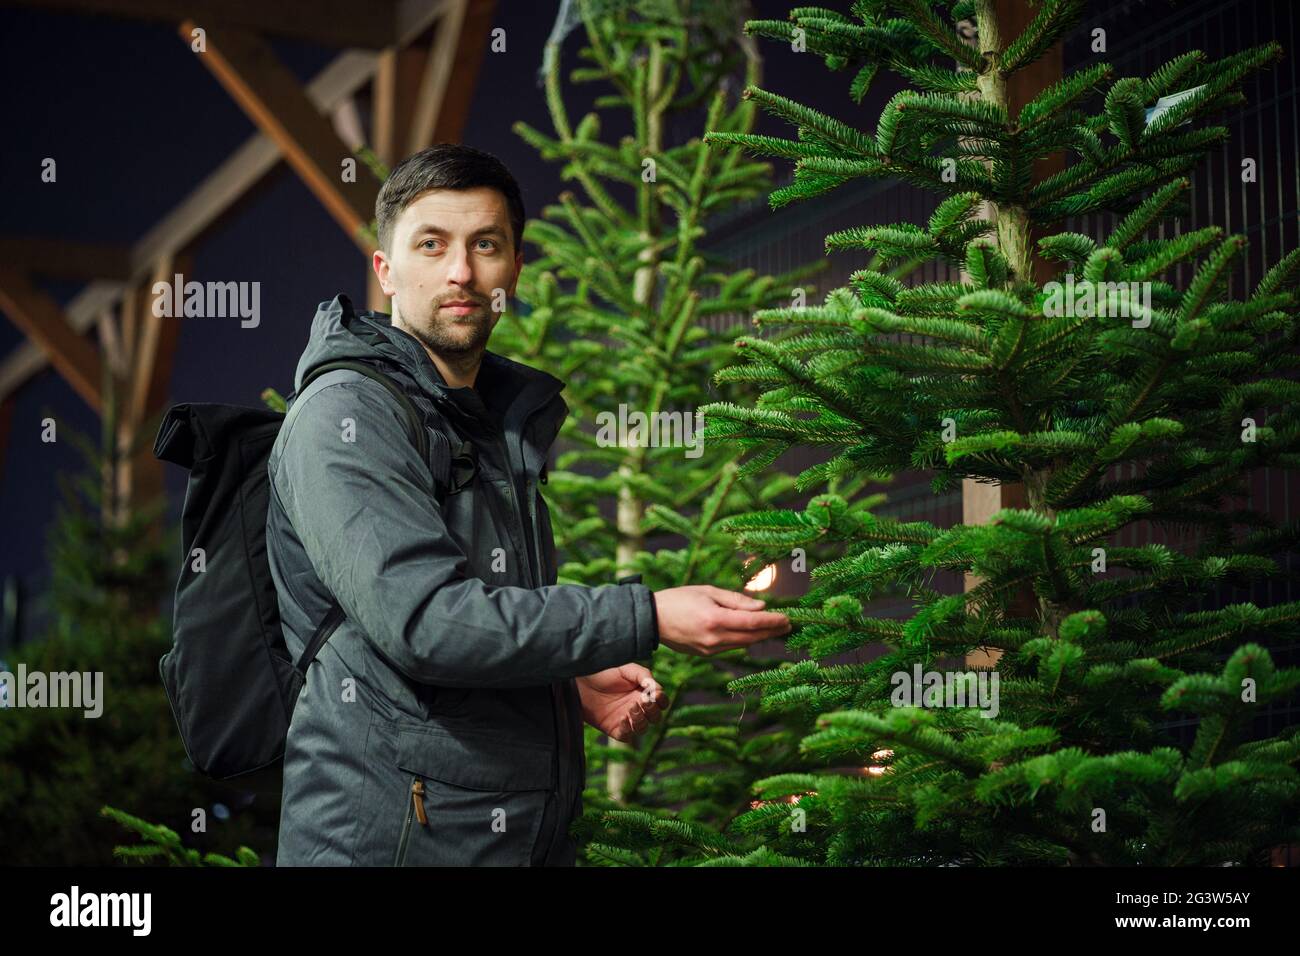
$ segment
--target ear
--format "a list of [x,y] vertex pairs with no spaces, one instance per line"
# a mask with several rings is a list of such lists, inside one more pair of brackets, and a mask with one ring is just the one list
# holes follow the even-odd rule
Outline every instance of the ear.
[[518,279],[523,266],[524,259],[522,250],[516,253],[514,264],[514,273],[507,293],[511,298],[515,295]]
[[395,294],[390,283],[390,265],[384,252],[378,249],[373,253],[372,266],[384,294],[391,297]]

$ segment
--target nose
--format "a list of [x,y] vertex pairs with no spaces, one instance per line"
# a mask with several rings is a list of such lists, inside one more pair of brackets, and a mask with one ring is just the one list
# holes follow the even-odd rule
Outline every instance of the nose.
[[458,247],[454,247],[448,251],[448,281],[466,287],[472,280],[473,276],[468,250]]

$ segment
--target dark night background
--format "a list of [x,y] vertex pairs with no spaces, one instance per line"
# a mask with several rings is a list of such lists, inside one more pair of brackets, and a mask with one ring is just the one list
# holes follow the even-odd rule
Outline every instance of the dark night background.
[[[8,137],[0,161],[5,200],[0,206],[0,233],[92,242],[132,244],[257,130],[169,24],[4,7],[0,9],[0,80],[5,90],[3,113]],[[259,404],[259,392],[268,385],[287,393],[317,303],[344,291],[364,307],[368,263],[287,165],[281,162],[196,243],[192,277],[198,280],[261,281],[261,325],[244,330],[237,319],[184,320],[171,379],[170,400]],[[72,442],[41,443],[41,421],[49,410],[63,423],[94,436],[99,428],[95,414],[49,366],[19,390],[0,482],[0,578],[18,576],[24,596],[25,638],[34,637],[33,602],[47,580],[46,533],[59,499],[53,475],[84,467]],[[520,118],[549,136],[553,131],[536,71],[560,4],[541,0],[499,0],[493,24],[506,29],[507,51],[485,55],[462,141],[500,156],[521,183],[529,219],[563,190],[558,163],[546,163],[509,127]],[[823,67],[784,69],[797,54],[778,44],[759,40],[766,87],[848,119],[860,111],[847,96],[847,83],[830,83]],[[305,83],[327,64],[339,50],[270,37],[279,58]],[[569,89],[569,110],[575,122],[606,87],[592,84]],[[80,283],[38,279],[39,286],[65,305],[80,289]],[[166,477],[173,516],[179,512],[185,474],[169,465]],[[791,5],[787,0],[754,2],[755,18],[784,18]],[[0,320],[0,357],[24,342],[14,324]],[[581,30],[572,32],[563,47],[565,71],[578,64]],[[618,110],[601,112],[605,138],[621,134]],[[759,131],[788,136],[791,128],[760,113]],[[39,181],[42,158],[57,158],[58,183]]]
[[[170,24],[0,6],[0,77],[7,142],[0,156],[0,233],[128,245],[137,240],[256,130]],[[260,281],[261,323],[242,329],[237,318],[183,320],[170,385],[170,400],[260,404],[259,392],[269,385],[287,394],[317,304],[343,291],[364,305],[368,262],[287,165],[282,161],[196,243],[189,280]],[[1166,59],[1193,47],[1218,55],[1264,41],[1280,28],[1286,57],[1268,76],[1248,84],[1248,148],[1280,164],[1262,185],[1282,218],[1294,221],[1295,144],[1296,50],[1295,8],[1286,0],[1220,4],[1171,0],[1095,0],[1066,50],[1067,70],[1087,57],[1085,29],[1100,22],[1110,31],[1121,75],[1146,74],[1148,56]],[[24,639],[40,633],[38,597],[48,579],[45,537],[59,499],[53,475],[84,468],[72,442],[41,443],[41,420],[49,412],[77,430],[96,435],[97,416],[48,366],[19,390],[0,478],[0,580],[15,576],[22,582]],[[485,53],[462,141],[500,156],[519,179],[530,219],[564,190],[559,163],[544,162],[510,127],[521,119],[548,135],[553,133],[537,73],[559,0],[498,0],[493,24],[506,30],[507,52]],[[890,200],[888,191],[844,191],[772,213],[762,204],[721,232],[724,244],[776,250],[739,259],[737,265],[778,272],[822,250],[822,237],[834,227],[914,219],[921,212]],[[849,70],[836,75],[776,42],[759,39],[764,87],[861,127],[872,128],[897,79],[884,71],[861,107],[848,98]],[[1253,222],[1241,196],[1241,215],[1209,198],[1209,220],[1252,235],[1252,244],[1275,262],[1274,220]],[[339,50],[269,37],[281,60],[305,82],[336,56]],[[571,121],[581,119],[605,84],[565,85]],[[785,19],[795,0],[750,0],[753,19]],[[602,138],[609,143],[628,130],[622,110],[602,110]],[[178,515],[186,473],[166,467],[171,514]],[[0,319],[0,359],[22,343],[23,337],[7,319]],[[569,34],[562,50],[565,72],[580,64],[581,29]],[[785,137],[792,127],[759,111],[757,132]],[[40,280],[39,286],[66,304],[81,285]],[[39,181],[44,156],[58,159],[58,184]],[[672,142],[700,132],[703,114],[683,124]],[[792,163],[775,160],[774,176],[786,182]],[[850,0],[826,0],[821,5],[848,12]],[[841,255],[837,276],[851,265]]]

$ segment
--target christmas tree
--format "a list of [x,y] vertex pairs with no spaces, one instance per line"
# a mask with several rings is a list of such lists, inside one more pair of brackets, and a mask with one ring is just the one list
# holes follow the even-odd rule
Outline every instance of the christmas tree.
[[100,811],[101,815],[116,822],[141,837],[142,843],[114,847],[113,856],[122,862],[151,863],[156,865],[161,861],[173,866],[259,866],[261,861],[256,852],[245,846],[240,846],[233,857],[209,851],[205,853],[183,846],[179,834],[167,827],[149,822],[110,806],[103,806]]
[[[543,72],[553,136],[520,121],[513,128],[546,159],[564,162],[563,179],[576,181],[582,193],[567,192],[529,223],[524,237],[541,254],[526,264],[516,291],[528,314],[505,313],[493,333],[491,349],[563,379],[570,412],[556,443],[562,449],[543,489],[562,561],[560,582],[599,585],[633,573],[654,590],[692,583],[739,589],[755,570],[718,525],[724,518],[759,508],[791,504],[796,498],[791,477],[738,468],[739,449],[699,443],[697,409],[706,402],[744,394],[709,382],[752,310],[788,300],[819,264],[775,277],[734,269],[707,249],[707,219],[770,188],[770,164],[746,161],[740,149],[709,149],[699,137],[706,129],[749,132],[756,110],[738,97],[741,85],[760,80],[755,44],[741,35],[742,4],[693,0],[579,2],[546,44]],[[726,689],[730,679],[768,665],[740,651],[696,659],[660,648],[650,666],[671,700],[666,715],[632,743],[609,742],[592,727],[585,729],[589,785],[579,832],[586,862],[609,865],[666,865],[695,854],[664,833],[707,825],[717,829],[747,807],[751,782],[792,757],[800,737],[771,716],[740,722],[746,701]],[[583,65],[568,74],[572,84],[600,83],[609,91],[594,100],[595,109],[573,123],[562,83],[559,52],[567,28],[584,28]],[[602,138],[602,122],[632,130],[613,143]],[[836,487],[850,498],[864,482],[848,478]]]
[[[49,634],[16,648],[6,668],[12,673],[40,674],[49,689],[69,678],[82,689],[81,706],[38,706],[34,700],[19,708],[11,698],[0,722],[0,837],[6,865],[106,866],[113,861],[121,830],[102,810],[106,801],[193,831],[192,839],[208,852],[230,848],[249,839],[256,825],[251,813],[239,813],[208,830],[210,810],[247,796],[231,786],[201,778],[189,763],[158,673],[158,660],[170,645],[170,624],[162,606],[174,580],[175,532],[164,528],[164,499],[122,503],[111,480],[122,459],[135,456],[139,447],[119,448],[114,420],[118,405],[109,379],[105,392],[105,414],[99,443],[54,418],[59,439],[71,441],[86,458],[84,471],[56,477],[64,498],[49,535]],[[136,442],[149,441],[157,428],[153,421],[141,428]]]
[[[770,196],[772,208],[827,192],[857,177],[902,179],[943,197],[928,222],[856,227],[827,236],[826,250],[871,253],[867,265],[817,307],[760,309],[754,321],[790,335],[737,339],[738,363],[718,372],[717,382],[758,386],[756,401],[707,405],[706,439],[728,439],[762,460],[798,445],[823,449],[828,459],[798,474],[798,487],[819,492],[804,510],[760,509],[724,522],[741,547],[773,561],[793,548],[833,542],[839,558],[816,565],[789,644],[808,658],[738,679],[732,688],[761,695],[763,710],[815,720],[796,764],[756,785],[763,804],[696,848],[715,860],[853,865],[966,864],[1258,865],[1272,846],[1300,839],[1300,726],[1253,740],[1252,722],[1265,706],[1295,694],[1300,671],[1276,666],[1268,649],[1296,639],[1300,601],[1262,607],[1240,598],[1243,586],[1285,576],[1278,562],[1298,536],[1244,500],[1252,471],[1297,467],[1297,250],[1284,255],[1251,290],[1232,278],[1246,241],[1215,227],[1180,230],[1197,162],[1228,135],[1210,119],[1243,103],[1242,81],[1281,55],[1274,43],[1211,62],[1196,50],[1175,57],[1148,77],[1120,77],[1104,62],[1064,75],[1014,108],[1007,90],[1081,18],[1079,0],[1042,0],[1022,31],[1006,30],[999,1],[855,0],[851,14],[799,6],[786,21],[748,21],[746,30],[823,57],[830,70],[849,70],[851,97],[860,104],[882,66],[909,84],[889,100],[873,129],[860,129],[751,84],[744,95],[798,128],[797,140],[720,130],[705,137],[713,146],[796,160],[794,183]],[[928,470],[938,492],[968,481],[1022,485],[1025,506],[1000,510],[987,524],[950,527],[873,517],[831,487],[843,475],[883,475],[905,469]],[[1066,218],[1105,211],[1117,218],[1102,237],[1063,230]],[[913,266],[940,260],[959,272],[946,282],[907,281]],[[885,652],[863,664],[823,666],[821,659],[877,645]],[[873,616],[868,603],[887,595],[907,598],[905,618]],[[1139,527],[1169,531],[1169,542],[1121,546],[1120,535]],[[994,667],[957,673],[943,664],[983,650]],[[942,593],[935,578],[945,572],[967,576],[964,593]],[[1035,162],[1064,155],[1061,171],[1036,178]],[[1186,741],[1168,731],[1174,717],[1197,721]],[[745,856],[752,837],[762,836],[766,852]],[[884,772],[857,773],[875,754]]]

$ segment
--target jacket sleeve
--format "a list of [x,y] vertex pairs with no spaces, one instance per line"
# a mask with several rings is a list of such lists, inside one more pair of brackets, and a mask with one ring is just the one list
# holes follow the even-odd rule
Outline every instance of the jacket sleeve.
[[[543,685],[649,657],[659,642],[652,593],[644,584],[552,585],[536,589],[492,585],[469,575],[469,561],[449,532],[433,496],[432,473],[412,443],[404,415],[382,385],[363,379],[327,384],[304,396],[291,412],[278,459],[272,461],[271,483],[318,576],[382,658],[413,681],[449,687],[519,687]],[[353,441],[344,441],[345,418],[354,421]],[[444,443],[431,443],[431,455],[448,454]]]

